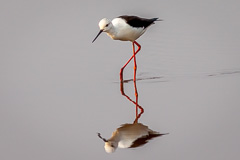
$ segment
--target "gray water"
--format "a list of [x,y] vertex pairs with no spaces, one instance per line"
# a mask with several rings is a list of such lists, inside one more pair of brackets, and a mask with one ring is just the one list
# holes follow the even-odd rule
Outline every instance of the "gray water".
[[[236,0],[225,1],[221,0],[181,1],[173,1],[151,0],[142,2],[125,0],[119,1],[77,1],[73,0],[63,1],[50,0],[46,1],[30,1],[2,0],[0,4],[0,35],[0,127],[0,160],[7,160],[19,159],[23,160],[100,159],[181,159],[190,160],[203,159],[216,160],[239,159],[240,111],[240,23],[239,19],[240,11],[240,2]],[[142,45],[142,49],[137,56],[138,69],[137,74],[137,86],[139,97],[138,101],[145,111],[139,121],[155,131],[169,134],[152,140],[144,146],[133,149],[118,149],[112,154],[108,154],[103,150],[104,143],[97,137],[97,131],[106,137],[110,137],[112,132],[122,124],[134,122],[135,116],[135,105],[120,93],[119,72],[121,67],[132,54],[131,42],[112,41],[106,34],[102,34],[93,44],[91,42],[98,32],[98,21],[105,17],[110,19],[125,14],[149,18],[158,17],[164,21],[158,22],[149,28],[143,36],[136,41]],[[134,100],[134,85],[132,81],[124,84],[125,92]],[[124,79],[133,79],[133,65],[129,64],[124,73]]]

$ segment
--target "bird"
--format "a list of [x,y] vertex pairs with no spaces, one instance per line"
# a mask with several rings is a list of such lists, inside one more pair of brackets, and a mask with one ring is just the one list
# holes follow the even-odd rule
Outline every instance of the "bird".
[[[161,19],[157,18],[150,18],[150,19],[138,17],[139,16],[132,16],[124,15],[113,19],[111,22],[108,18],[104,18],[99,22],[99,26],[100,30],[96,37],[93,39],[92,43],[95,41],[102,32],[106,32],[108,36],[110,36],[113,40],[128,41],[132,42],[133,51],[133,55],[131,57],[120,70],[120,81],[123,81],[123,71],[124,69],[133,58],[134,60],[134,76],[133,81],[136,81],[136,74],[137,68],[136,57],[135,55],[140,51],[141,47],[141,45],[135,41],[147,30],[147,28],[150,26],[156,21],[162,21]],[[135,45],[138,47],[136,51],[135,49]]]
[[102,139],[105,143],[104,147],[106,152],[109,153],[113,153],[118,147],[121,148],[134,148],[139,147],[147,143],[148,141],[149,140],[154,138],[157,137],[168,134],[168,133],[161,134],[161,133],[154,131],[148,128],[148,126],[144,125],[141,123],[134,122],[133,124],[129,123],[124,124],[120,127],[115,130],[112,134],[111,138],[108,139],[108,140],[102,137],[100,133],[98,133],[98,137]]

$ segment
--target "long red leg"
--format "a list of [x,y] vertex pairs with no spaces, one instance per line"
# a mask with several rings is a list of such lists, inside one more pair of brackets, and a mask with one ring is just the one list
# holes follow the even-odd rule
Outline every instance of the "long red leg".
[[[132,41],[133,49],[133,55],[131,57],[125,64],[121,69],[120,72],[120,81],[123,81],[123,71],[124,69],[132,59],[133,57],[135,59],[134,62],[134,71],[135,69],[134,73],[136,74],[136,69],[135,71],[136,65],[136,61],[135,55],[139,52],[141,48],[140,44],[138,44],[135,40],[133,43]],[[134,45],[135,43],[138,47],[137,51],[135,51],[135,49]],[[136,78],[133,80],[135,81],[136,79]],[[135,74],[134,76],[135,77]]]
[[[133,51],[134,65],[134,76],[133,81],[136,82],[136,74],[137,68],[136,58],[135,54],[136,56],[135,47],[134,43],[132,43],[133,47]],[[136,93],[135,92],[135,94],[136,94]]]

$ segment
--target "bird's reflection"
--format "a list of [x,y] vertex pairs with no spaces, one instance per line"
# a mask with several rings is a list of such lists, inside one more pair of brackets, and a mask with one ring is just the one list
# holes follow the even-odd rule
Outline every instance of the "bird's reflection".
[[[120,87],[121,94],[124,96],[135,105],[136,109],[136,115],[135,119],[133,123],[127,123],[122,125],[113,132],[111,137],[108,139],[103,138],[99,132],[98,134],[99,138],[100,138],[105,142],[105,146],[104,147],[106,152],[109,153],[113,153],[118,147],[121,148],[135,148],[143,145],[147,143],[150,139],[161,136],[166,134],[168,133],[162,134],[160,133],[152,130],[148,128],[148,126],[141,124],[143,123],[138,123],[138,121],[141,116],[144,112],[144,110],[138,103],[138,95],[136,83],[134,80],[135,97],[135,101],[131,99],[128,95],[125,94],[124,89],[124,84],[125,83],[121,82]],[[140,113],[137,112],[140,110]]]

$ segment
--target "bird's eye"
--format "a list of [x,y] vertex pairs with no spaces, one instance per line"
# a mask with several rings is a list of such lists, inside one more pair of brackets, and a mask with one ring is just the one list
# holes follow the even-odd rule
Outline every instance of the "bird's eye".
[[110,24],[106,24],[106,27],[110,26],[108,25]]

